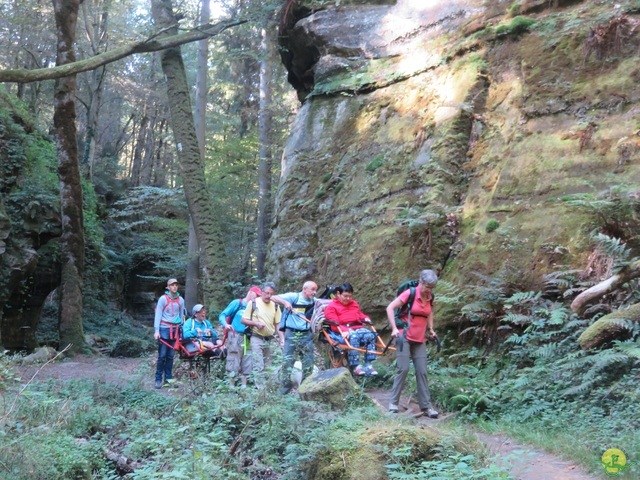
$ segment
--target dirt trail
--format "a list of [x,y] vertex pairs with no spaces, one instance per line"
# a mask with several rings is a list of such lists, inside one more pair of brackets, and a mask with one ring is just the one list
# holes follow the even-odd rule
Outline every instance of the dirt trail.
[[[508,470],[516,480],[596,480],[600,478],[587,473],[580,467],[568,461],[530,446],[518,443],[504,435],[497,434],[493,435],[476,432],[478,439],[484,443],[495,458],[498,465]],[[432,419],[422,416],[415,417],[421,412],[418,404],[409,398],[402,397],[400,404],[400,415],[410,415],[414,417],[415,421],[435,426],[451,418],[454,414],[442,415],[437,419]],[[386,412],[388,407],[388,391],[380,390],[367,391],[377,405]]]
[[[587,474],[582,468],[560,458],[529,446],[520,444],[503,435],[491,435],[477,432],[478,438],[485,444],[497,461],[499,465],[508,469],[516,480],[597,480],[598,477]],[[55,379],[63,381],[74,379],[91,378],[106,382],[123,384],[132,381],[139,381],[142,388],[153,389],[153,374],[152,367],[156,358],[119,359],[115,358],[77,356],[72,359],[51,363],[40,370],[33,381],[41,381],[47,379]],[[402,397],[400,404],[400,415],[417,415],[420,411],[418,405],[413,400]],[[388,390],[373,390],[368,393],[377,405],[386,412],[388,404]],[[23,383],[29,381],[38,370],[40,366],[26,366],[19,369]],[[415,421],[435,425],[445,421],[454,415],[442,415],[436,420],[418,416]],[[172,390],[166,390],[169,395]]]

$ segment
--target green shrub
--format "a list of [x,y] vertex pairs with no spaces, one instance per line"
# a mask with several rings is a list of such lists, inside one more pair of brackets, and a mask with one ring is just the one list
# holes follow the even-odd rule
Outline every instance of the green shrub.
[[492,218],[493,219],[489,219],[485,227],[485,232],[490,233],[498,229],[501,223],[497,220]]
[[495,28],[494,32],[496,36],[513,35],[517,35],[524,32],[529,30],[537,22],[533,19],[529,18],[520,16],[516,16],[511,20],[509,24],[505,24],[499,25]]

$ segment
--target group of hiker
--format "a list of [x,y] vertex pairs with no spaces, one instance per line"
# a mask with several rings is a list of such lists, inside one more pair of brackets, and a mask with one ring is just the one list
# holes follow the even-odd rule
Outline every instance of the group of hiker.
[[[314,281],[305,281],[300,292],[289,292],[275,295],[276,285],[271,282],[249,288],[244,298],[233,299],[218,316],[218,320],[226,335],[226,370],[230,383],[245,388],[250,374],[257,389],[265,386],[264,370],[270,365],[276,340],[282,349],[283,357],[279,392],[284,395],[293,390],[291,375],[296,359],[300,358],[303,379],[312,374],[314,362],[314,348],[311,322],[318,286]],[[431,403],[427,377],[427,338],[435,338],[433,327],[433,289],[439,279],[433,270],[423,270],[416,285],[401,292],[386,308],[392,336],[396,339],[397,365],[389,402],[389,412],[397,413],[401,393],[412,361],[415,371],[419,406],[426,417],[437,418],[438,414]],[[172,373],[175,350],[169,347],[182,326],[182,339],[196,343],[200,349],[219,352],[224,346],[208,319],[206,308],[200,304],[193,306],[190,318],[184,321],[187,314],[184,300],[178,292],[179,285],[176,278],[167,280],[166,293],[157,301],[154,323],[154,337],[158,342],[158,355],[154,388],[175,387]],[[344,283],[334,289],[334,297],[325,308],[324,315],[330,325],[332,338],[339,342],[347,339],[351,346],[365,351],[361,363],[359,350],[348,349],[347,357],[352,373],[357,376],[375,376],[377,372],[372,364],[376,357],[376,333],[367,327],[372,322],[353,298],[354,291],[352,284]]]

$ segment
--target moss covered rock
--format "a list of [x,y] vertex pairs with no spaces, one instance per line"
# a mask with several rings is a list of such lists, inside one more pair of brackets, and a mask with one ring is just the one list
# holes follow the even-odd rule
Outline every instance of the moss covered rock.
[[415,426],[377,423],[375,427],[362,431],[353,431],[353,447],[349,449],[330,447],[319,452],[308,473],[308,478],[314,480],[383,480],[388,478],[385,465],[394,460],[390,457],[390,452],[399,447],[407,449],[408,455],[406,459],[408,463],[418,463],[432,459],[435,447],[442,438],[437,431],[426,426]]
[[579,344],[584,350],[588,350],[597,347],[606,343],[626,336],[629,332],[627,322],[640,322],[640,304],[635,304],[627,309],[617,311],[602,317],[584,331],[578,339]]
[[344,408],[344,400],[349,394],[357,391],[357,386],[348,369],[342,367],[340,368],[319,371],[304,380],[298,390],[299,395],[306,400],[311,400],[331,405],[334,408]]

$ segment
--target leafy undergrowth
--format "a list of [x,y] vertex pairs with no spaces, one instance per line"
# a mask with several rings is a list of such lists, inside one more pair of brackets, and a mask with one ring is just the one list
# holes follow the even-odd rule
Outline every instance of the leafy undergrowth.
[[[149,366],[127,385],[103,384],[89,379],[64,382],[53,380],[33,382],[18,396],[18,383],[9,373],[0,379],[4,402],[0,426],[0,478],[23,479],[112,479],[207,478],[248,479],[335,479],[362,478],[363,469],[367,469],[367,478],[394,479],[466,478],[491,479],[508,477],[487,458],[484,448],[464,429],[453,428],[445,434],[381,412],[362,392],[347,399],[347,409],[343,412],[329,411],[324,405],[302,401],[296,395],[278,396],[273,383],[266,391],[232,389],[225,380],[212,375],[207,381],[185,380],[182,388],[171,392],[144,389],[152,373]],[[0,358],[4,373],[11,371],[10,357]]]
[[[567,307],[561,296],[538,292],[514,292],[496,276],[478,289],[477,300],[460,307],[468,327],[459,334],[477,346],[457,351],[449,350],[433,359],[430,366],[430,380],[432,396],[446,411],[458,411],[456,422],[473,423],[489,431],[502,431],[519,440],[572,459],[593,473],[603,476],[602,454],[613,447],[622,450],[630,462],[625,470],[617,472],[619,478],[630,479],[640,478],[640,443],[637,432],[640,427],[640,324],[632,320],[616,320],[626,335],[617,340],[608,342],[586,352],[579,347],[578,338],[585,329],[604,314],[611,311],[624,312],[626,306],[637,304],[637,282],[633,281],[607,302],[592,306],[586,318],[580,318]],[[563,280],[576,271],[549,277],[549,282],[554,286],[564,285],[569,295],[573,294],[576,283]],[[620,257],[627,265],[637,259],[625,255]]]

